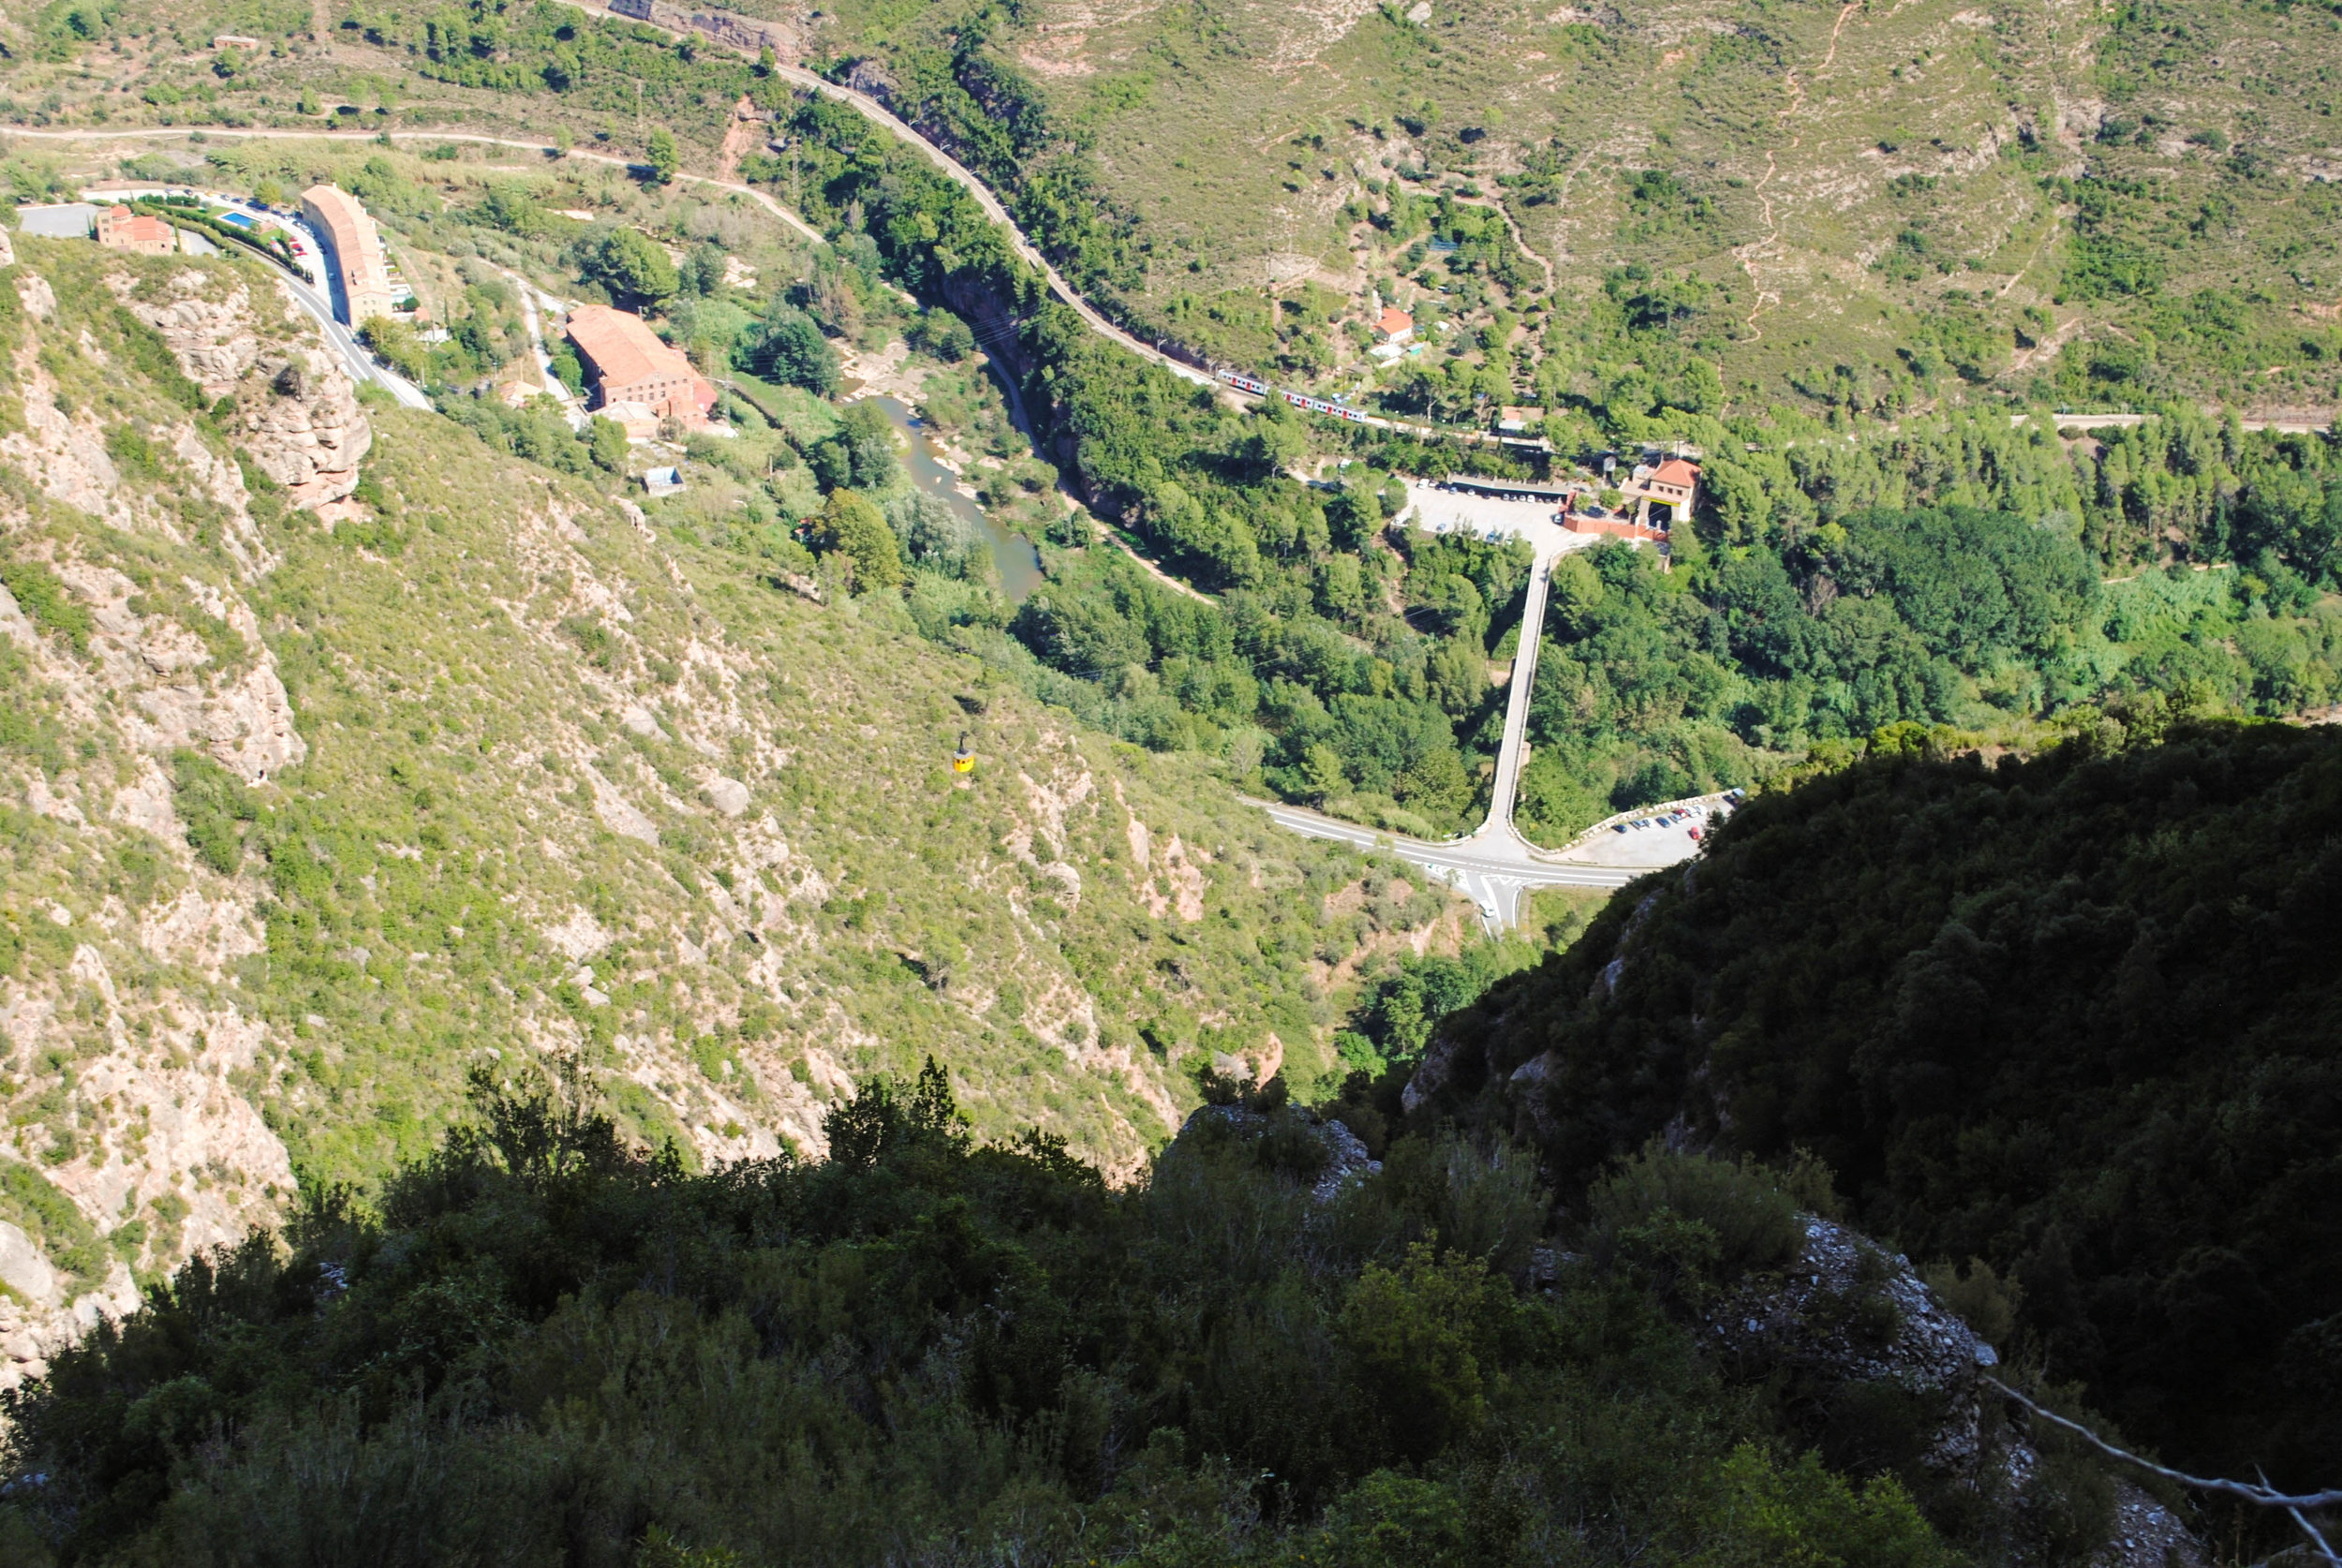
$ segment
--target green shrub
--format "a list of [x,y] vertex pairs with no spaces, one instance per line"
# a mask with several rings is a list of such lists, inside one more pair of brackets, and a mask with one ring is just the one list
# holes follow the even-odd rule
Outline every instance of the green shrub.
[[94,623],[87,608],[70,598],[62,581],[47,566],[36,561],[20,559],[0,563],[0,584],[4,583],[23,612],[40,629],[64,636],[77,653],[86,653]]
[[2034,1429],[2040,1460],[2024,1483],[2023,1499],[2030,1518],[2047,1548],[2049,1561],[2062,1568],[2092,1561],[2111,1535],[2117,1521],[2117,1493],[2105,1462],[2075,1437],[2037,1421]]
[[16,1223],[42,1247],[54,1265],[84,1280],[103,1279],[108,1267],[104,1245],[75,1202],[33,1166],[15,1159],[0,1159],[0,1215]]
[[123,307],[116,306],[111,318],[135,368],[173,401],[195,411],[205,409],[206,400],[201,386],[186,376],[175,356],[160,333]]
[[[2017,1332],[2173,1463],[2201,1473],[2251,1473],[2306,1489],[2334,1448],[2328,1397],[2278,1369],[2277,1347],[2332,1313],[2342,1239],[2342,1168],[2328,1124],[2337,1079],[2330,881],[2321,857],[2342,787],[2342,735],[2292,725],[2194,722],[2150,745],[2099,736],[2027,759],[1877,759],[1756,799],[1727,824],[1692,875],[1665,878],[1613,902],[1584,940],[1446,1024],[1456,1058],[1499,1076],[1549,1051],[1562,1069],[1540,1088],[1541,1158],[1568,1188],[1685,1115],[1727,1118],[1735,1146],[1778,1161],[1801,1146],[1827,1151],[1856,1227],[1920,1260],[1983,1258],[2023,1291],[2006,1298]],[[2142,579],[2156,593],[2226,591],[2222,572]],[[1615,988],[1588,1006],[1607,964],[1623,955]],[[1972,1265],[1965,1284],[1991,1294]]]
[[2001,1277],[1984,1259],[1972,1258],[1964,1267],[1957,1267],[1948,1261],[1929,1265],[1920,1272],[1923,1280],[1944,1304],[1987,1342],[2005,1348],[2011,1343],[2023,1294],[2016,1279]]
[[[1805,1226],[1794,1201],[1774,1174],[1745,1155],[1739,1162],[1669,1150],[1655,1139],[1616,1171],[1594,1185],[1588,1194],[1590,1248],[1605,1261],[1632,1256],[1668,1236],[1679,1247],[1688,1240],[1702,1273],[1712,1266],[1719,1283],[1755,1270],[1782,1268],[1797,1261],[1805,1247]],[[1683,1227],[1706,1234],[1712,1245],[1700,1245]]]
[[1710,1552],[1700,1561],[1718,1565],[1797,1564],[1801,1568],[1930,1568],[1958,1561],[1931,1531],[1909,1497],[1892,1477],[1877,1476],[1857,1489],[1810,1452],[1785,1465],[1752,1444],[1742,1444],[1724,1465]]
[[1365,1477],[1329,1509],[1321,1551],[1325,1560],[1353,1568],[1461,1568],[1475,1561],[1463,1500],[1447,1487],[1391,1471],[1378,1471]]
[[162,470],[155,449],[144,434],[131,423],[114,425],[107,434],[106,450],[120,472],[126,477],[151,481],[159,477]]
[[187,840],[201,863],[223,875],[231,875],[240,867],[244,851],[244,824],[257,821],[259,804],[250,791],[217,762],[200,753],[183,748],[172,756],[176,810],[185,825]]
[[1429,1243],[1416,1242],[1396,1269],[1371,1263],[1364,1268],[1342,1309],[1339,1329],[1357,1373],[1391,1422],[1401,1453],[1422,1458],[1486,1421],[1488,1383],[1482,1365],[1494,1350],[1491,1320],[1509,1294],[1480,1260],[1451,1253],[1443,1260]]

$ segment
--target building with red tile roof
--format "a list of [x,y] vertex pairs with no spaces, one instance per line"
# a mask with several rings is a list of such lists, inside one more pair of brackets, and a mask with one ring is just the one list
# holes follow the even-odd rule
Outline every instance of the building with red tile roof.
[[1653,499],[1682,506],[1688,506],[1696,490],[1700,473],[1697,466],[1680,457],[1670,457],[1657,467],[1646,482]]
[[1411,314],[1392,305],[1386,305],[1382,310],[1376,323],[1377,336],[1386,342],[1402,341],[1413,333],[1415,322]]
[[603,306],[583,306],[571,314],[566,331],[595,381],[593,406],[597,410],[621,404],[640,405],[661,418],[672,417],[692,424],[704,423],[718,398],[713,385],[697,374],[684,355],[660,339],[639,316]]
[[98,212],[94,224],[97,244],[107,247],[154,255],[173,254],[178,250],[177,231],[158,217],[134,213],[126,205],[117,204]]
[[355,197],[333,185],[317,185],[303,193],[302,213],[324,248],[346,324],[356,327],[372,317],[392,315],[393,302],[385,254],[375,223]]

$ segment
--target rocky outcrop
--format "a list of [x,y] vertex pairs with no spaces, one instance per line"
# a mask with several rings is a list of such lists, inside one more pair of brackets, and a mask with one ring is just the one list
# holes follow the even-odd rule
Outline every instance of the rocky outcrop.
[[[1927,1471],[2008,1517],[2021,1561],[2047,1561],[2044,1552],[2023,1543],[2043,1533],[2037,1516],[2046,1506],[2043,1457],[2020,1415],[1985,1377],[2000,1368],[1997,1351],[1939,1300],[1908,1263],[1835,1221],[1809,1217],[1803,1255],[1783,1274],[1753,1276],[1700,1313],[1699,1337],[1711,1354],[1737,1380],[1787,1390],[1798,1407],[1825,1413],[1824,1424],[1844,1426],[1844,1413],[1894,1411],[1920,1428],[1919,1461]],[[2111,1534],[2090,1561],[2099,1568],[2200,1568],[2208,1557],[2182,1521],[2156,1498],[2118,1476]]]
[[1275,1135],[1288,1146],[1275,1152],[1270,1162],[1307,1178],[1313,1202],[1329,1203],[1352,1184],[1382,1170],[1381,1162],[1371,1158],[1367,1145],[1341,1121],[1286,1106],[1267,1114],[1242,1106],[1204,1104],[1192,1112],[1179,1131],[1182,1139],[1201,1130],[1255,1144]]
[[23,1230],[0,1220],[0,1281],[9,1288],[0,1294],[0,1394],[45,1374],[50,1358],[102,1318],[118,1319],[136,1309],[141,1298],[127,1268],[117,1261],[103,1286],[67,1298],[70,1276],[53,1269]]
[[209,687],[191,680],[152,687],[138,693],[137,703],[149,723],[150,744],[162,752],[188,746],[205,752],[250,782],[262,782],[304,758],[307,747],[295,726],[289,697],[272,664],[260,664],[231,684]]
[[233,394],[260,354],[261,345],[249,289],[240,283],[219,298],[205,294],[206,274],[189,270],[171,278],[171,297],[160,302],[142,300],[120,284],[115,290],[130,313],[156,330],[172,350],[184,373],[201,385],[207,397],[214,399]]
[[52,287],[39,274],[29,271],[17,276],[15,287],[25,312],[36,321],[47,321],[56,315],[56,299]]
[[1977,1371],[1998,1365],[1997,1353],[1939,1302],[1901,1256],[1890,1257],[1870,1241],[1831,1220],[1808,1219],[1805,1253],[1783,1280],[1743,1286],[1707,1312],[1705,1335],[1726,1364],[1751,1370],[1791,1370],[1832,1390],[1861,1383],[1890,1383],[1942,1410],[1925,1457],[1931,1469],[1964,1472],[1973,1469],[1987,1447],[1983,1437],[1985,1391]]
[[326,350],[311,345],[281,357],[263,360],[247,384],[260,382],[250,396],[239,396],[245,445],[256,466],[287,489],[293,506],[311,509],[349,496],[358,482],[360,462],[371,446],[372,431],[348,377]]
[[254,466],[286,489],[292,505],[309,510],[350,496],[358,481],[361,461],[371,446],[372,429],[347,376],[278,278],[268,275],[269,293],[257,303],[245,283],[220,292],[215,274],[192,269],[171,278],[169,298],[140,299],[124,277],[114,287],[126,308],[161,334],[182,368],[211,399],[235,398],[237,441]]
[[[164,756],[183,747],[202,751],[249,782],[261,782],[303,760],[308,752],[289,700],[250,610],[242,600],[219,597],[213,609],[244,643],[245,658],[223,668],[204,642],[174,617],[134,610],[135,585],[123,573],[67,559],[57,564],[58,574],[91,610],[96,676],[126,721],[130,736],[148,756]],[[46,657],[40,642],[22,620],[12,599],[0,589],[8,614],[0,618],[0,633],[12,636],[37,656]],[[61,665],[55,670],[61,680],[75,681],[77,672]]]

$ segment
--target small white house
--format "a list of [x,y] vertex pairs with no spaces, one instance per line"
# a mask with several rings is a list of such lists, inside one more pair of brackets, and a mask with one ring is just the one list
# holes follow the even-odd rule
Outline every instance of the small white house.
[[669,466],[648,470],[641,477],[650,497],[658,497],[680,492],[685,486],[679,467]]

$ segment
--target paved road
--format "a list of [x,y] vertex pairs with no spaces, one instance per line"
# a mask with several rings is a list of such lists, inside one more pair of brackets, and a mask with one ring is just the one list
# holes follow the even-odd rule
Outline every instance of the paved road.
[[432,407],[429,398],[402,377],[383,367],[357,339],[351,330],[336,318],[327,298],[299,279],[280,273],[279,276],[297,303],[319,325],[355,384],[378,386],[407,407],[427,410]]
[[[277,266],[274,269],[300,307],[316,321],[354,384],[378,386],[406,407],[430,409],[430,399],[406,378],[379,364],[348,327],[337,320],[328,293]],[[327,276],[326,264],[318,243],[300,221],[257,206],[242,197],[186,185],[131,188],[112,187],[97,194],[110,200],[159,199],[171,193],[188,193],[249,217],[257,224],[272,225],[288,230],[297,259],[318,277]],[[184,129],[170,134],[185,136]]]
[[1272,822],[1304,836],[1339,841],[1365,850],[1391,854],[1423,868],[1476,902],[1485,927],[1493,932],[1519,924],[1521,893],[1538,887],[1618,888],[1648,873],[1651,868],[1617,867],[1590,864],[1569,865],[1535,860],[1509,830],[1497,836],[1475,836],[1449,842],[1432,842],[1383,833],[1299,807],[1259,802]]
[[530,280],[511,269],[497,269],[513,284],[519,297],[541,390],[556,400],[572,429],[582,428],[589,416],[555,373],[541,320],[540,308],[547,315],[561,314],[567,307],[564,303],[546,293]]
[[[1565,551],[1557,527],[1527,533],[1536,555],[1524,599],[1522,630],[1508,689],[1505,728],[1493,776],[1490,812],[1480,827],[1461,839],[1432,841],[1385,833],[1289,805],[1260,803],[1274,823],[1307,836],[1335,840],[1394,855],[1422,868],[1475,900],[1485,927],[1492,933],[1519,925],[1523,892],[1541,887],[1618,888],[1671,861],[1641,865],[1609,865],[1584,859],[1570,860],[1535,848],[1520,836],[1512,821],[1526,748],[1525,733],[1552,563]],[[1687,838],[1681,841],[1684,859],[1697,848]]]
[[[1560,852],[1536,848],[1520,836],[1513,820],[1527,747],[1525,735],[1552,565],[1562,555],[1587,542],[1540,517],[1525,521],[1490,515],[1476,518],[1528,540],[1536,555],[1524,598],[1522,631],[1509,683],[1505,725],[1492,781],[1490,812],[1478,829],[1460,839],[1433,841],[1389,834],[1282,803],[1259,803],[1274,823],[1307,836],[1336,840],[1395,856],[1425,869],[1475,900],[1490,933],[1519,925],[1522,893],[1544,887],[1616,888],[1697,854],[1700,841],[1690,830],[1704,829],[1712,811],[1731,808],[1727,797],[1714,795],[1650,806],[1606,821]],[[1684,821],[1655,824],[1652,819],[1684,812]],[[1607,829],[1624,821],[1627,830],[1614,837]]]
[[[2059,413],[2053,415],[2053,423],[2059,430],[2084,430],[2136,427],[2154,416],[2137,413]],[[2240,419],[2240,427],[2247,432],[2269,431],[2298,434],[2324,433],[2332,428],[2330,416],[2302,415]],[[2011,424],[2023,423],[2031,415],[2011,415]],[[2206,413],[2218,417],[2218,410],[2205,409]]]
[[1505,726],[1492,780],[1490,814],[1474,840],[1488,842],[1492,849],[1501,842],[1516,845],[1525,853],[1528,847],[1512,827],[1519,774],[1526,747],[1525,732],[1532,696],[1552,563],[1562,552],[1558,544],[1533,538],[1535,555],[1526,589],[1516,657],[1508,688]]

